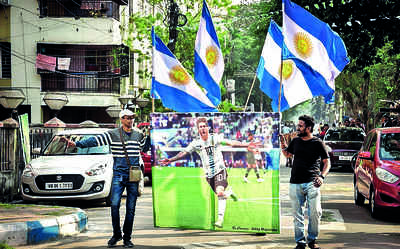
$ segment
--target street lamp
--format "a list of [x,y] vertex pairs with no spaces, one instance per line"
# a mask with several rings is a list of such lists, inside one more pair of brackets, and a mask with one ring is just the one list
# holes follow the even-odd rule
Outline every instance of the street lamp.
[[121,107],[118,105],[111,105],[113,106],[109,106],[106,110],[107,114],[112,118],[114,122],[116,122],[119,116],[120,110],[121,112]]
[[43,100],[50,109],[56,111],[55,116],[55,117],[48,121],[43,125],[46,127],[65,127],[65,123],[58,119],[57,116],[62,108],[68,103],[68,98],[65,93],[48,93],[44,96]]
[[11,89],[7,90],[0,90],[0,104],[6,109],[12,109],[11,116],[7,119],[1,122],[4,124],[12,124],[10,123],[18,124],[18,122],[17,121],[13,119],[13,113],[17,113],[16,108],[25,100],[25,96],[21,89]]
[[142,114],[142,108],[143,108],[148,104],[149,100],[145,98],[140,97],[141,93],[137,94],[139,95],[124,95],[120,97],[119,96],[119,100],[124,109],[130,109],[133,105],[134,109],[134,112],[136,112],[136,109],[139,105],[140,111],[140,118],[143,119]]

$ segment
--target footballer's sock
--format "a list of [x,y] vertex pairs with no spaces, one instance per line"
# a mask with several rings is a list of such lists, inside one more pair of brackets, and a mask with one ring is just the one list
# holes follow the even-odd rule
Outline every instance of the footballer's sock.
[[218,220],[219,220],[223,221],[224,217],[224,215],[226,207],[226,198],[224,197],[218,197]]
[[259,168],[257,167],[256,166],[255,171],[257,178],[260,178],[259,173]]
[[251,170],[251,168],[247,168],[247,170],[245,176],[247,178],[249,174],[249,173]]

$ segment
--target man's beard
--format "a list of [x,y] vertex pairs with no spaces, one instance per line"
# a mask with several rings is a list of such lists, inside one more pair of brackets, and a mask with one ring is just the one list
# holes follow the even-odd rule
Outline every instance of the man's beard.
[[298,131],[298,135],[299,137],[303,137],[307,136],[307,133],[305,132],[301,132],[299,129]]

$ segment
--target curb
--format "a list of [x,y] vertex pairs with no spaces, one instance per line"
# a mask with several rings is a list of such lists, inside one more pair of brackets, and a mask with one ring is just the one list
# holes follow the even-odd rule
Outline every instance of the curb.
[[58,239],[77,234],[83,231],[87,230],[88,222],[87,214],[82,210],[78,208],[76,213],[68,215],[56,217],[56,218],[33,221],[10,223],[0,224],[0,242],[3,242],[11,246],[36,244]]

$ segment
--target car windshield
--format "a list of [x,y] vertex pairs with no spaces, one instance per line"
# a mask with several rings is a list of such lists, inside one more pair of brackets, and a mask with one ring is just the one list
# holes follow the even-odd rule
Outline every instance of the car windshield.
[[58,135],[54,136],[46,148],[43,154],[48,156],[57,155],[85,155],[102,154],[106,154],[110,153],[110,149],[108,145],[95,147],[85,148],[71,147],[67,147],[67,143],[66,138],[67,138],[75,142],[85,139],[95,135],[82,135],[73,134],[69,135]]
[[324,138],[325,141],[355,141],[357,142],[362,141],[360,142],[364,141],[364,135],[362,131],[361,130],[353,129],[339,129],[335,130],[331,129],[333,130],[328,130],[328,131]]
[[380,145],[379,153],[381,160],[396,160],[396,161],[400,160],[400,133],[391,133],[387,134],[382,134],[381,138]]

